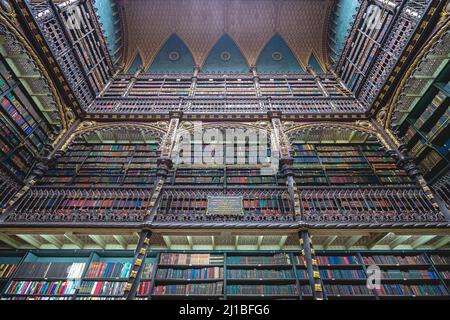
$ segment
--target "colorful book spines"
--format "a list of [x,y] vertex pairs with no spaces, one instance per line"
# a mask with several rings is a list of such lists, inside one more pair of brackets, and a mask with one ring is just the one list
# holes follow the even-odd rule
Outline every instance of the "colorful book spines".
[[192,295],[223,295],[223,282],[218,282],[216,283],[201,283],[177,285],[159,285],[154,287],[153,295],[157,295],[187,295],[185,296]]
[[392,284],[386,284],[381,286],[380,290],[378,290],[378,294],[382,296],[440,296],[449,294],[448,293],[443,285],[414,285]]
[[125,290],[126,282],[94,281],[83,281],[80,287],[79,294],[86,294],[94,296],[123,296]]
[[215,256],[208,254],[182,254],[162,253],[160,257],[160,264],[163,265],[208,265],[223,262],[223,256],[219,255]]
[[375,294],[372,290],[368,289],[366,285],[340,285],[324,284],[324,286],[325,292],[327,296],[349,296],[347,297],[354,296],[371,296]]
[[[227,278],[230,279],[295,279],[294,271],[284,269],[280,270],[274,269],[228,269],[227,272]],[[304,271],[303,269],[298,271]]]
[[13,274],[16,269],[17,265],[15,264],[0,264],[0,278],[10,278]]
[[79,281],[12,281],[5,292],[6,294],[29,295],[71,295],[75,294],[76,290],[79,285]]
[[228,256],[227,264],[237,264],[248,265],[257,264],[280,265],[291,265],[291,260],[288,254],[281,253],[279,254],[275,254],[271,256],[263,256],[259,255],[251,256]]
[[372,256],[363,256],[363,260],[366,265],[371,265],[375,264],[384,265],[418,265],[416,264],[424,265],[428,264],[428,263],[424,255],[409,256],[391,255],[374,255]]
[[100,262],[93,262],[90,266],[85,278],[127,278],[131,269],[132,263],[130,262],[123,263],[119,262],[118,263],[110,262],[106,263]]
[[227,293],[231,295],[270,295],[278,296],[287,295],[291,296],[298,295],[298,291],[296,285],[227,285]]
[[362,270],[350,270],[342,269],[344,270],[336,269],[320,269],[320,274],[323,279],[365,279],[367,278],[365,272]]
[[137,296],[149,296],[151,292],[151,281],[142,281],[139,285],[139,287],[137,291]]
[[169,269],[161,268],[157,270],[156,279],[185,279],[195,280],[222,279],[224,275],[222,267],[213,267],[211,268],[201,268],[183,269],[179,269],[167,268]]
[[356,256],[317,256],[318,261],[320,266],[321,265],[355,265],[359,264],[358,260]]

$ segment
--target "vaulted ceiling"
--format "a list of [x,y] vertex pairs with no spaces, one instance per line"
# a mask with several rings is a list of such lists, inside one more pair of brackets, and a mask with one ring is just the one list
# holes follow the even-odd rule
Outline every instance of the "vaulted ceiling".
[[151,0],[116,0],[123,26],[123,64],[128,68],[133,65],[137,54],[145,69],[150,69],[158,54],[170,38],[176,35],[187,48],[197,66],[203,67],[216,44],[225,37],[235,43],[248,66],[256,65],[260,54],[274,37],[279,37],[286,44],[299,64],[299,69],[305,69],[313,53],[322,67],[328,65],[328,33],[335,4],[334,0]]

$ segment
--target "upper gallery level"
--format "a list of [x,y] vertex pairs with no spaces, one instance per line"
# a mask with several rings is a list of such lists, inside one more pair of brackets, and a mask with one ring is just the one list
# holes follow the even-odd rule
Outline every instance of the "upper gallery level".
[[[89,113],[144,113],[136,99],[189,97],[218,99],[233,98],[244,100],[252,98],[290,98],[296,102],[296,112],[301,114],[365,113],[378,104],[377,97],[384,97],[383,86],[393,81],[391,74],[400,70],[399,65],[411,58],[440,15],[445,1],[429,0],[360,0],[284,1],[262,0],[249,1],[235,0],[146,1],[140,0],[13,0],[4,7],[12,12],[10,16],[28,37],[44,61],[50,65],[60,87],[68,97],[76,115],[82,117]],[[289,112],[289,105],[283,101],[281,111]],[[163,102],[155,112],[166,107]],[[240,102],[250,106],[252,101]]]

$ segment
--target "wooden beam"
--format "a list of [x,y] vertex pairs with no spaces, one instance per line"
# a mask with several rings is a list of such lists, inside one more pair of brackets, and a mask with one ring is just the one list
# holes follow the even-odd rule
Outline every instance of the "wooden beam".
[[103,236],[97,235],[89,235],[90,238],[98,245],[103,249],[105,249],[106,245],[106,243],[105,240],[101,237]]
[[354,236],[351,236],[348,240],[345,245],[346,248],[349,249],[362,238],[362,235],[358,235]]
[[41,235],[42,239],[43,238],[51,244],[58,248],[58,249],[62,248],[63,245],[64,244],[53,235]]
[[72,232],[68,232],[64,234],[65,237],[74,244],[81,249],[85,248],[84,247],[84,245],[83,241]]
[[236,235],[235,244],[235,249],[237,250],[239,242],[239,237],[240,236]]
[[425,236],[421,236],[412,243],[412,248],[415,249],[425,244],[436,237],[436,235],[423,235]]
[[113,235],[114,239],[118,242],[123,249],[126,249],[127,247],[127,243],[124,237],[120,235]]
[[374,236],[374,238],[367,244],[367,248],[370,249],[374,248],[377,244],[381,242],[393,234],[390,232],[386,232],[388,233],[380,233]]
[[21,245],[18,241],[14,239],[10,236],[5,234],[0,234],[0,241],[1,241],[14,248],[16,248],[16,249],[21,247]]
[[192,236],[187,236],[187,240],[191,250],[193,249],[193,245]]
[[40,248],[42,244],[40,242],[30,235],[28,235],[18,234],[17,237],[18,237],[25,241],[32,246],[36,248]]
[[323,245],[324,249],[326,249],[339,237],[336,235],[332,236],[329,236],[326,240]]
[[258,236],[257,245],[257,249],[259,250],[263,240],[263,236]]
[[163,236],[164,243],[165,243],[168,249],[172,248],[171,247],[171,244],[170,237],[168,236]]
[[446,245],[450,242],[450,236],[444,236],[433,245],[433,249],[435,249],[435,250],[440,248]]
[[402,236],[397,236],[389,245],[390,248],[393,249],[394,249],[412,237],[408,235],[400,235]]
[[287,241],[288,237],[287,235],[283,236],[282,236],[279,243],[280,250],[282,250],[285,245],[286,241]]

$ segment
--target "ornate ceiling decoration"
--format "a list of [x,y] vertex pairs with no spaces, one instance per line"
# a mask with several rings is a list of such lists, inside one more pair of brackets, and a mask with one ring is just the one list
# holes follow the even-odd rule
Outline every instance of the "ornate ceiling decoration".
[[203,66],[212,48],[224,34],[228,34],[234,41],[250,66],[255,65],[260,53],[268,42],[275,34],[279,34],[286,42],[301,65],[306,66],[311,53],[315,54],[320,64],[324,67],[328,62],[328,35],[329,24],[334,0],[217,0],[118,0],[124,25],[124,64],[126,68],[131,65],[137,53],[142,57],[145,70],[149,68],[161,49],[169,38],[175,33],[186,45],[192,54],[196,65]]

